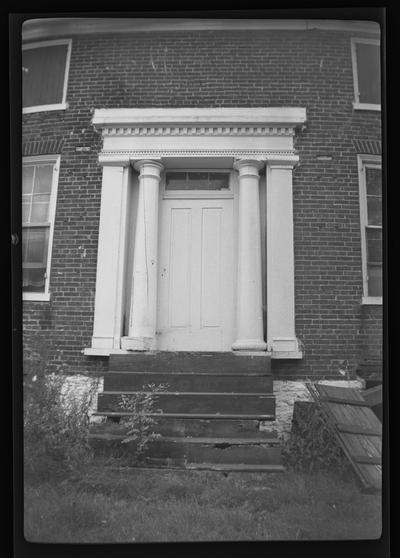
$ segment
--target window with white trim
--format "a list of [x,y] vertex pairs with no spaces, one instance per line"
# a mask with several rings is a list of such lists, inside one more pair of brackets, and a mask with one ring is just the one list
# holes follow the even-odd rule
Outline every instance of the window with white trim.
[[58,40],[27,44],[22,46],[22,77],[23,111],[25,113],[49,110],[58,110],[67,108],[66,99],[71,43],[70,39]]
[[353,71],[353,78],[355,99],[354,104],[354,109],[377,110],[381,110],[381,95],[380,44],[380,40],[369,39],[353,38],[351,42]]
[[364,293],[363,300],[364,303],[382,303],[382,232],[382,184],[381,161],[379,156],[359,156],[360,211],[362,232],[363,288]]
[[58,181],[59,162],[60,156],[41,156],[39,157],[26,157],[23,161],[22,186],[22,246],[23,298],[27,300],[49,300],[49,285],[51,254]]

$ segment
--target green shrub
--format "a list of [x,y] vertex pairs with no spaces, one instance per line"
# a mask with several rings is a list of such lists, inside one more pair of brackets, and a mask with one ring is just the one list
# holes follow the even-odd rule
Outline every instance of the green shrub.
[[24,383],[24,465],[26,478],[32,480],[42,480],[55,475],[67,475],[89,459],[91,454],[88,442],[89,412],[93,398],[97,391],[98,380],[92,380],[89,387],[84,390],[78,395],[67,394],[66,380],[64,376],[52,374],[48,375],[41,374],[32,376],[26,376]]
[[134,463],[140,462],[149,444],[153,441],[158,439],[162,436],[154,431],[158,421],[150,415],[156,413],[157,394],[167,390],[167,384],[161,384],[157,385],[150,383],[142,387],[142,391],[134,394],[126,395],[122,395],[119,405],[122,410],[130,412],[129,416],[123,418],[122,422],[128,429],[126,437],[122,441],[123,444],[131,443],[133,450],[131,454],[131,458]]
[[351,466],[319,407],[316,403],[308,402],[296,402],[294,409],[291,434],[288,440],[283,445],[283,458],[287,467],[298,471],[311,472],[324,470],[346,475],[351,473]]

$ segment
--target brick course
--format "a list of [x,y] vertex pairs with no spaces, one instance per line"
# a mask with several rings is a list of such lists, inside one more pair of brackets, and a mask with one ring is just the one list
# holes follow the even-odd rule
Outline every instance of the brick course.
[[141,33],[134,35],[104,35],[73,37],[66,110],[23,115],[23,155],[57,153],[61,155],[50,284],[51,302],[24,301],[24,326],[27,350],[38,336],[44,336],[49,347],[49,371],[61,363],[70,374],[104,369],[106,359],[84,357],[80,351],[89,345],[92,336],[102,169],[97,161],[102,139],[90,124],[94,108],[145,107],[220,107],[299,106],[307,108],[307,127],[294,138],[300,161],[293,174],[296,307],[296,333],[303,345],[305,356],[302,361],[275,361],[272,368],[278,376],[334,375],[345,359],[353,371],[364,357],[381,355],[382,307],[361,305],[362,289],[361,250],[357,153],[380,153],[380,112],[353,110],[353,81],[349,32],[309,30],[305,31],[224,31]]

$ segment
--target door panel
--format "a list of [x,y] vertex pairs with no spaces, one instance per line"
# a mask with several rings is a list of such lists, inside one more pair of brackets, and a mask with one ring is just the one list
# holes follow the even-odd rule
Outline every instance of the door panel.
[[230,350],[233,339],[234,293],[233,238],[233,198],[228,199],[163,199],[161,203],[160,219],[158,311],[157,345],[160,350],[209,350],[213,351]]

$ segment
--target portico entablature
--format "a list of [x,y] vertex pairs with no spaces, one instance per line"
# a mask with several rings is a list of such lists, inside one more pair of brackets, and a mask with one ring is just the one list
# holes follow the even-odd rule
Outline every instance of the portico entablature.
[[[157,241],[158,186],[161,171],[179,159],[220,160],[236,171],[239,182],[239,221],[237,313],[237,339],[231,347],[235,350],[267,350],[276,358],[302,358],[295,332],[294,313],[294,268],[292,190],[292,170],[299,159],[293,144],[294,132],[306,124],[305,108],[259,108],[101,109],[94,111],[93,126],[103,134],[103,147],[98,159],[103,168],[103,178],[94,326],[91,348],[85,350],[86,354],[107,354],[120,350],[141,350],[157,348],[154,319],[149,327],[149,315],[154,313],[157,294],[156,281],[143,275],[150,267],[147,253],[139,251],[140,238],[153,239],[154,248],[150,263],[157,269]],[[128,166],[139,170],[139,200],[134,259],[131,305],[134,320],[129,328],[129,335],[124,337],[121,319],[125,279],[124,270],[128,231],[125,205],[128,194]],[[259,199],[259,172],[267,165],[267,227],[268,235],[266,260],[267,310],[267,339],[262,339],[261,255],[259,224],[255,226],[260,212]],[[143,283],[150,291],[145,293],[152,310],[141,310]],[[115,275],[110,270],[110,259],[114,258]]]

